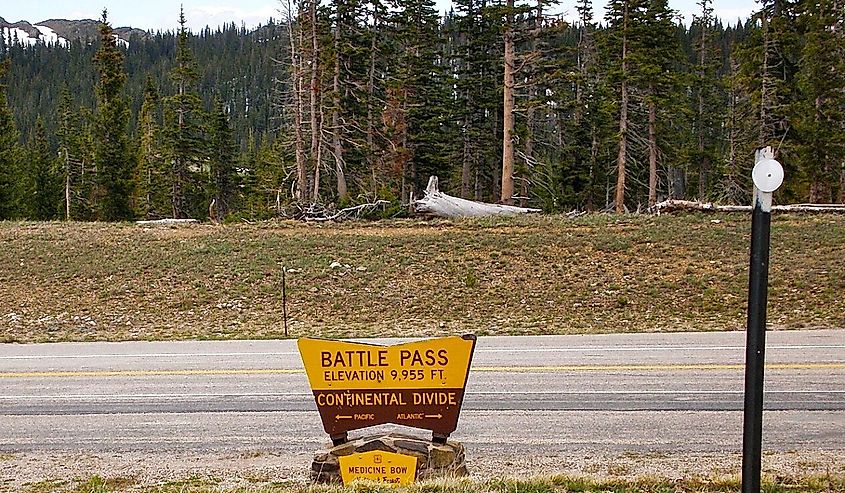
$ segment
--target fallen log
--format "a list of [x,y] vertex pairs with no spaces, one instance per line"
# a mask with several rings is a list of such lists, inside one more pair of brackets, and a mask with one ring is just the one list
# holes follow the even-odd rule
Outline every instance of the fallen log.
[[148,220],[136,221],[136,224],[140,226],[156,226],[161,225],[166,226],[173,225],[194,224],[200,222],[195,219],[184,219],[164,218],[166,219],[152,220]]
[[302,218],[307,222],[313,221],[314,222],[340,221],[360,216],[390,205],[390,202],[386,200],[377,200],[374,202],[361,204],[334,211],[323,208],[317,204],[313,204],[302,214]]
[[412,205],[415,213],[425,215],[450,218],[459,217],[481,217],[499,215],[511,215],[542,212],[540,209],[528,208],[507,205],[478,202],[452,196],[439,191],[437,176],[431,176],[423,198],[413,201]]
[[[648,210],[656,214],[678,212],[751,212],[752,206],[730,205],[720,205],[716,204],[673,199],[670,199],[656,204]],[[772,211],[779,212],[823,213],[845,213],[845,204],[792,204],[788,205],[776,205],[772,207]]]

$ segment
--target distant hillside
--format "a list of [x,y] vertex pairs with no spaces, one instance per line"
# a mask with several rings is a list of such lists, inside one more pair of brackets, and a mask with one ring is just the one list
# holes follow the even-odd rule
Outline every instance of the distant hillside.
[[[54,31],[61,37],[67,39],[95,39],[99,37],[99,21],[87,19],[80,20],[50,19],[39,23],[38,25],[48,27]],[[139,36],[146,39],[149,35],[146,31],[130,27],[118,27],[113,29],[114,33],[121,39],[128,42],[133,35]]]
[[[9,103],[22,136],[29,136],[39,116],[43,118],[48,134],[53,135],[56,127],[56,114],[61,88],[67,86],[73,97],[75,107],[94,108],[95,69],[93,59],[99,43],[98,22],[92,20],[76,21],[53,19],[34,25],[22,22],[11,24],[0,18],[0,26],[5,43],[0,43],[0,60],[8,55],[13,61],[7,80]],[[246,144],[250,136],[259,141],[271,126],[272,104],[276,66],[274,60],[280,58],[284,40],[288,38],[280,25],[270,25],[251,30],[230,25],[214,31],[206,30],[191,36],[190,44],[199,70],[198,89],[204,100],[204,107],[210,108],[215,97],[225,102],[239,143]],[[174,32],[147,33],[136,28],[115,28],[126,57],[127,83],[126,89],[134,113],[140,108],[146,79],[150,77],[163,96],[174,92],[170,78],[175,52],[176,41]],[[30,36],[29,31],[38,31],[40,38]],[[7,43],[10,37],[18,39],[18,43]]]
[[[93,40],[99,38],[99,21],[88,19],[79,20],[51,19],[34,24],[24,20],[12,23],[0,17],[0,32],[6,42],[13,41],[25,45],[30,45],[38,43],[56,43],[65,46],[69,41],[80,40]],[[130,27],[120,27],[114,29],[115,35],[127,44],[132,36],[136,36],[146,39],[149,34],[145,31]]]

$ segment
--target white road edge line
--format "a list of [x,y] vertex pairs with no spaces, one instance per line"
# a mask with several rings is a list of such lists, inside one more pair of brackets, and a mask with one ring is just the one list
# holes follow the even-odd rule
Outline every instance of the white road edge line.
[[[686,351],[744,351],[746,346],[629,346],[625,347],[613,346],[581,346],[579,347],[518,348],[476,348],[475,354],[492,353],[546,353],[620,352]],[[0,355],[0,360],[57,359],[117,358],[128,359],[141,358],[204,357],[280,356],[299,355],[297,351],[282,351],[280,352],[239,352],[211,353],[207,352],[199,353],[104,353],[82,354],[42,354],[20,355]],[[844,349],[845,345],[768,345],[767,350]]]
[[[227,397],[313,397],[313,393],[299,392],[288,393],[195,393],[173,394],[96,394],[92,395],[78,394],[32,395],[6,395],[0,396],[0,401],[74,400],[85,401],[160,399],[181,399]],[[603,395],[718,395],[722,394],[735,395],[743,395],[743,390],[683,390],[679,391],[665,390],[643,391],[607,390],[587,391],[536,391],[492,392],[488,391],[468,392],[464,396],[487,395]],[[801,389],[797,390],[766,390],[764,394],[845,394],[845,390],[816,390]]]

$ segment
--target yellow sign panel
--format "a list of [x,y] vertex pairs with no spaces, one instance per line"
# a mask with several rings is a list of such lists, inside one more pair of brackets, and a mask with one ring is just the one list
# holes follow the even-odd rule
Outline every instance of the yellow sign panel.
[[299,349],[325,430],[334,438],[341,439],[347,431],[388,423],[392,423],[430,430],[442,438],[453,432],[456,428],[476,338],[472,334],[461,337],[450,337],[385,346],[351,342],[302,338],[298,340]]
[[390,346],[381,346],[359,343],[301,338],[298,342],[299,348],[312,390],[401,389],[422,389],[453,388],[462,389],[465,385],[475,340],[459,337],[448,337]]
[[417,458],[412,456],[376,450],[339,457],[341,476],[344,484],[348,484],[357,479],[366,479],[396,485],[406,485],[412,483],[415,477]]

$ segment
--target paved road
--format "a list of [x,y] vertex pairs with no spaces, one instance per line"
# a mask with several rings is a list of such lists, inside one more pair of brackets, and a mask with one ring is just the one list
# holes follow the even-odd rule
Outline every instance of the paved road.
[[[57,451],[231,450],[264,448],[295,452],[314,448],[325,440],[294,341],[207,341],[199,342],[0,345],[0,452]],[[459,428],[453,436],[480,450],[496,451],[520,443],[537,452],[597,448],[616,451],[697,452],[738,451],[741,443],[744,347],[744,332],[724,333],[644,334],[587,336],[493,337],[479,338]],[[842,449],[845,442],[845,330],[769,332],[767,344],[765,443],[766,450]],[[396,343],[397,339],[383,339],[379,343]]]

